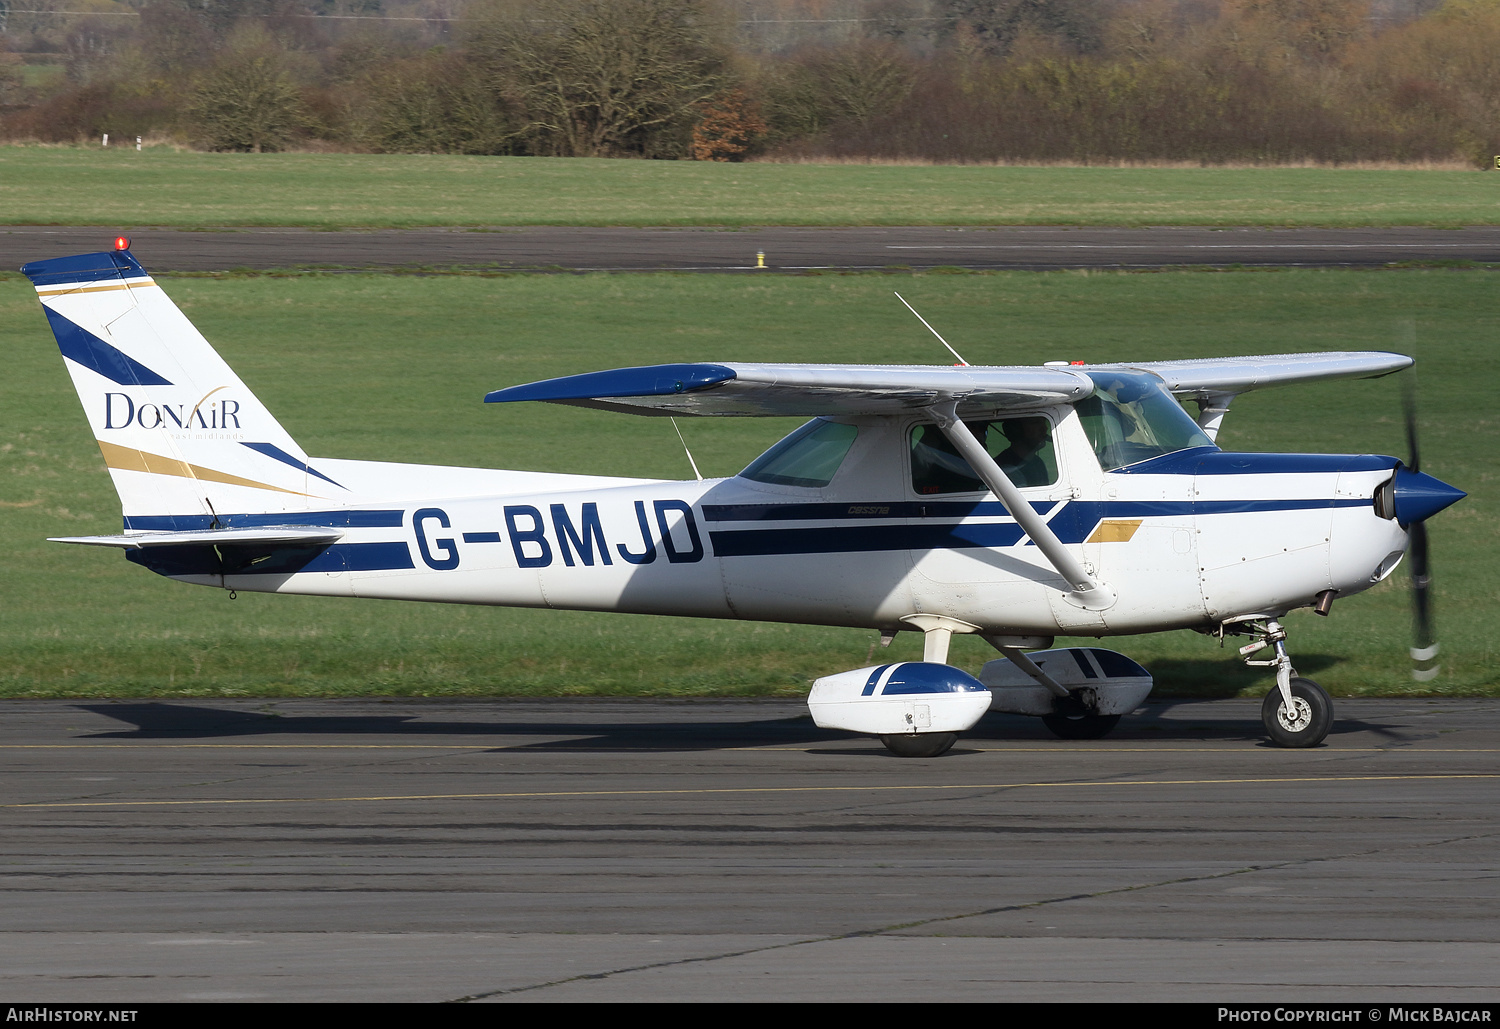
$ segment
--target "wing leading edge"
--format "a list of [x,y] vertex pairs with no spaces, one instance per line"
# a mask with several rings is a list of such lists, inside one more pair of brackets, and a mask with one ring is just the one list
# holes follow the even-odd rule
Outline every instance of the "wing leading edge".
[[1073,369],[1026,367],[727,364],[653,365],[574,375],[501,389],[486,395],[486,403],[541,401],[651,415],[785,416],[886,415],[918,410],[952,399],[964,416],[991,411],[1027,410],[1079,400],[1093,392],[1092,381]]
[[1405,369],[1414,363],[1412,357],[1388,352],[1322,352],[1311,353],[1091,365],[1090,370],[1144,371],[1159,376],[1172,393],[1181,397],[1204,397],[1216,394],[1238,394],[1267,387],[1297,384],[1330,379],[1379,377]]
[[954,400],[963,418],[994,412],[1014,412],[1079,401],[1094,391],[1086,371],[1138,371],[1155,375],[1178,397],[1201,398],[1326,379],[1379,377],[1411,366],[1410,356],[1381,352],[1328,352],[1318,353],[1057,367],[836,365],[707,363],[654,365],[572,375],[496,390],[484,397],[487,403],[538,401],[648,415],[791,416],[807,417],[899,414]]

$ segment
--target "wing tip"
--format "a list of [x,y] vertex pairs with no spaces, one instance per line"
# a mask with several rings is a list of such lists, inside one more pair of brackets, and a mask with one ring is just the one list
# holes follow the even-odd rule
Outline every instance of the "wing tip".
[[676,395],[709,388],[736,378],[736,372],[725,365],[699,363],[695,364],[668,364],[632,367],[576,374],[503,388],[486,394],[485,403],[533,401],[562,402]]

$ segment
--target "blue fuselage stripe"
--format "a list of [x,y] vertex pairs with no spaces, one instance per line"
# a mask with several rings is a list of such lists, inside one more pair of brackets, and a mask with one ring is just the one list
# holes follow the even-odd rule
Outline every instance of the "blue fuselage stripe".
[[948,549],[977,549],[1014,546],[1023,536],[1022,530],[1013,522],[1003,523],[966,523],[947,525],[850,526],[790,529],[752,530],[716,530],[709,533],[715,555],[721,557]]
[[[849,503],[788,503],[723,505],[705,504],[702,508],[704,520],[710,522],[777,521],[796,520],[923,518],[1008,517],[1009,511],[999,501],[946,501],[872,502]],[[1055,501],[1033,501],[1030,507],[1044,517],[1059,504]]]
[[[715,529],[709,533],[716,557],[732,557],[832,553],[980,549],[1015,546],[1025,535],[1015,522],[918,522],[906,524],[867,525],[863,524],[777,529]],[[1077,544],[1085,541],[1102,520],[1109,518],[1187,517],[1228,514],[1268,513],[1371,506],[1373,500],[1356,498],[1279,500],[1067,502],[1048,523],[1063,543]],[[820,505],[842,509],[848,505]],[[753,520],[769,520],[764,515]]]
[[1131,475],[1252,475],[1275,474],[1323,474],[1358,471],[1376,471],[1393,469],[1398,462],[1394,457],[1375,455],[1359,455],[1227,452],[1214,448],[1202,447],[1177,452],[1116,469],[1110,474]]
[[[734,521],[753,523],[743,528],[714,528],[708,534],[716,558],[843,553],[991,549],[1017,546],[1025,536],[1020,526],[1005,516],[1003,504],[985,502],[941,505],[949,511],[920,514],[916,511],[939,506],[916,504],[806,504],[704,507],[705,520]],[[1312,498],[1193,501],[1071,501],[1046,503],[1049,526],[1063,544],[1082,544],[1104,519],[1184,518],[1247,513],[1273,513],[1373,506],[1370,498]],[[305,512],[205,515],[132,516],[124,519],[127,531],[202,531],[207,529],[288,526],[368,528],[401,528],[405,523],[404,509],[350,510]],[[347,570],[377,570],[413,567],[405,544],[338,544],[324,552],[341,554],[349,547],[402,547],[399,559],[393,551],[379,558],[360,556]],[[501,532],[462,532],[464,543],[503,543]],[[826,524],[783,528],[752,527],[755,522],[778,521],[794,518]],[[863,512],[874,508],[900,513],[874,516],[882,521],[871,525]],[[313,562],[297,570],[338,570]],[[965,516],[1003,520],[956,520]],[[375,551],[349,551],[365,555]]]
[[153,547],[127,551],[127,559],[166,576],[237,575],[287,575],[307,572],[384,571],[415,568],[408,543],[397,542],[341,543],[324,546],[298,546],[278,545],[264,546],[223,544],[218,547],[199,545]]
[[287,526],[374,528],[400,528],[404,523],[405,509],[377,510],[293,511],[275,513],[227,514],[216,516],[196,515],[133,516],[124,518],[124,527],[128,530],[173,531],[201,531],[213,528]]
[[411,569],[415,567],[408,545],[404,542],[380,542],[382,543],[334,544],[299,571],[305,572],[328,571],[378,571]]

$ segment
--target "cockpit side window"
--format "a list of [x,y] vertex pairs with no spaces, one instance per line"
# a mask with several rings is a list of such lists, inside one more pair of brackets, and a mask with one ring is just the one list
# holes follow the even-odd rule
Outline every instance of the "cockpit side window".
[[772,447],[753,462],[741,473],[742,477],[767,484],[804,487],[823,487],[829,484],[850,450],[858,431],[856,426],[820,419],[808,423]]
[[[981,442],[1016,487],[1048,486],[1057,482],[1058,474],[1050,421],[1043,416],[968,423],[968,427]],[[937,425],[918,425],[911,430],[910,439],[912,482],[914,491],[921,495],[986,491],[986,487]]]
[[1074,405],[1086,434],[1104,470],[1110,471],[1153,458],[1191,448],[1213,446],[1212,442],[1197,424],[1155,378],[1138,373],[1090,372],[1096,387],[1094,394]]

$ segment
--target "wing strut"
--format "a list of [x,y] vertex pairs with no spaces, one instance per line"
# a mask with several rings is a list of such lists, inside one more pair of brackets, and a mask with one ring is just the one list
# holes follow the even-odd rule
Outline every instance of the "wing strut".
[[1064,545],[1020,493],[968,427],[956,415],[956,401],[950,399],[928,408],[941,430],[986,485],[1036,545],[1054,568],[1073,588],[1069,601],[1087,610],[1099,611],[1112,607],[1117,598],[1113,591],[1097,580]]
[[1211,441],[1215,441],[1223,420],[1237,394],[1225,392],[1211,392],[1195,398],[1199,409],[1199,417],[1195,420]]

